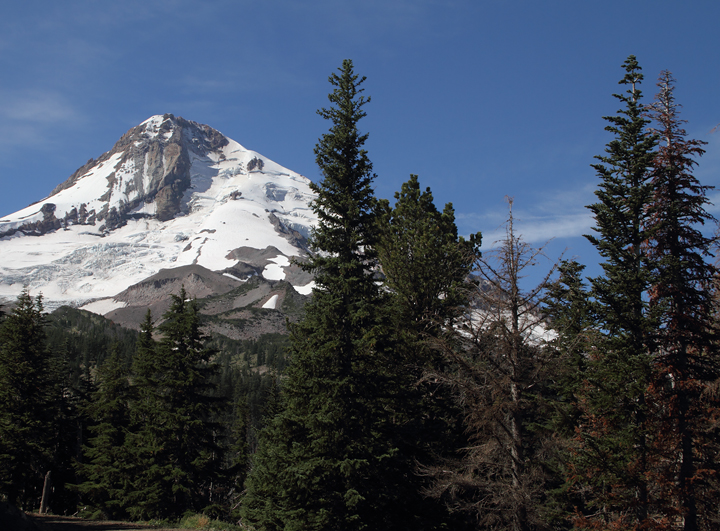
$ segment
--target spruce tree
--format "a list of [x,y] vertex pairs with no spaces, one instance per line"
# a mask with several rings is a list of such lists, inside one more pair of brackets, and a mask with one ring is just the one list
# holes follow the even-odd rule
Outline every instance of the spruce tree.
[[720,366],[714,343],[713,306],[710,287],[718,271],[709,261],[713,239],[703,235],[699,226],[714,219],[706,210],[708,186],[703,186],[693,174],[696,158],[702,155],[704,142],[687,139],[673,94],[675,80],[670,72],[662,71],[658,84],[660,90],[648,112],[654,122],[653,129],[660,137],[660,145],[654,160],[652,177],[653,189],[647,224],[652,235],[649,247],[655,274],[649,293],[650,306],[659,316],[659,325],[654,332],[654,341],[657,346],[649,392],[649,403],[657,437],[654,442],[653,474],[658,510],[666,523],[664,528],[691,531],[711,528],[717,499],[718,444],[710,419],[717,404],[707,387],[720,376]]
[[38,508],[45,474],[51,467],[52,454],[54,406],[50,370],[50,356],[46,348],[44,327],[46,322],[40,294],[33,300],[26,288],[18,297],[16,305],[6,317],[0,329],[0,491],[10,503],[25,509]]
[[208,338],[200,331],[200,320],[197,302],[189,299],[183,287],[179,294],[174,296],[169,310],[164,315],[164,322],[158,327],[162,335],[158,348],[165,367],[160,389],[165,407],[161,421],[165,427],[161,436],[166,440],[163,449],[170,464],[173,515],[180,515],[189,508],[201,511],[213,503],[213,486],[217,486],[223,461],[222,450],[219,445],[220,429],[217,416],[225,403],[224,399],[214,395],[215,386],[213,379],[219,368],[213,360],[215,351],[205,346]]
[[615,136],[607,145],[604,155],[596,157],[601,163],[593,165],[601,180],[596,195],[599,201],[587,207],[594,213],[596,235],[586,236],[602,256],[603,275],[591,280],[598,326],[607,333],[601,348],[592,353],[585,388],[581,391],[583,411],[571,477],[578,489],[592,492],[593,500],[588,506],[588,514],[577,519],[578,526],[594,526],[597,522],[628,527],[647,525],[649,521],[648,450],[650,444],[646,392],[650,377],[652,347],[650,333],[656,323],[648,309],[646,293],[652,281],[652,264],[647,252],[647,241],[653,236],[647,222],[653,193],[652,172],[657,136],[648,132],[639,87],[643,77],[636,59],[632,54],[623,64],[626,73],[619,83],[627,88],[626,93],[613,95],[626,106],[615,116],[604,117],[610,124],[605,128]]
[[380,241],[378,245],[379,257],[386,285],[393,295],[394,308],[393,313],[403,326],[411,328],[413,336],[418,337],[423,333],[439,335],[442,328],[450,325],[461,314],[469,296],[467,278],[475,266],[479,255],[480,233],[474,234],[467,240],[458,236],[453,206],[449,202],[441,213],[436,207],[429,187],[421,192],[417,175],[411,175],[410,180],[403,184],[400,192],[395,193],[396,203],[392,209],[386,199],[380,202]]
[[602,336],[593,313],[593,304],[589,290],[583,278],[585,266],[573,260],[562,260],[558,267],[559,276],[549,287],[542,312],[548,319],[548,324],[555,334],[547,344],[551,352],[548,373],[551,379],[550,394],[546,401],[548,408],[547,429],[556,435],[556,444],[546,463],[553,472],[553,482],[545,513],[548,522],[555,528],[569,528],[570,518],[577,512],[584,512],[587,500],[584,492],[573,489],[564,480],[572,474],[568,464],[572,462],[573,442],[582,417],[583,408],[578,399],[588,377],[588,361],[596,350],[602,347]]
[[[454,400],[451,386],[445,385],[445,374],[450,366],[439,344],[451,342],[452,332],[465,312],[474,289],[468,279],[477,264],[481,234],[472,234],[468,240],[458,236],[452,204],[447,203],[442,211],[437,210],[429,187],[422,192],[417,175],[412,175],[396,194],[394,208],[385,200],[380,201],[380,238],[377,247],[385,288],[389,295],[388,321],[391,326],[397,363],[398,394],[402,392],[403,411],[396,410],[397,433],[402,453],[409,462],[417,462],[422,472],[408,478],[416,482],[416,492],[428,494],[433,488],[433,470],[435,465],[457,458],[468,443],[463,422],[463,411]],[[446,507],[447,497],[442,495],[417,502],[424,507],[423,519],[427,528],[446,525],[459,529],[470,520],[457,512],[450,514]]]
[[75,486],[78,482],[76,471],[76,463],[82,456],[82,443],[85,432],[84,428],[87,420],[82,410],[88,399],[83,390],[84,384],[75,374],[69,358],[69,349],[61,348],[50,354],[50,388],[53,417],[49,428],[51,432],[52,458],[50,482],[52,486],[51,495],[46,501],[50,510],[56,513],[63,513],[78,506],[79,499]]
[[164,315],[164,322],[158,327],[163,336],[157,344],[152,337],[152,322],[149,312],[142,326],[132,370],[134,394],[130,409],[131,427],[126,442],[134,472],[125,503],[131,516],[138,518],[161,517],[178,517],[188,510],[201,511],[213,503],[213,486],[217,485],[222,461],[222,451],[218,443],[220,431],[216,418],[223,401],[213,395],[214,385],[211,380],[218,368],[211,360],[213,351],[204,346],[205,338],[201,332],[198,310],[195,301],[189,299],[182,288],[179,295],[173,295],[170,308]]
[[543,311],[556,335],[549,344],[556,350],[555,387],[559,401],[557,405],[560,411],[556,420],[557,428],[567,435],[574,433],[579,414],[576,396],[586,377],[588,355],[593,347],[598,345],[600,338],[597,328],[590,294],[582,276],[585,266],[573,260],[562,260],[558,267],[559,277],[549,287]]
[[129,423],[129,411],[130,393],[128,372],[115,345],[103,364],[98,368],[97,386],[84,410],[93,424],[90,428],[91,435],[84,449],[84,462],[78,464],[78,471],[83,481],[78,485],[78,489],[89,509],[87,511],[92,518],[123,519],[128,516],[124,508],[126,489],[131,478],[131,474],[125,441]]
[[239,517],[240,513],[237,509],[248,473],[249,467],[251,424],[250,411],[248,404],[247,396],[243,395],[234,404],[230,434],[230,441],[228,452],[229,465],[226,472],[230,478],[229,486],[230,492],[229,501],[234,510],[232,514]]
[[281,398],[282,408],[262,434],[260,445],[249,479],[243,514],[258,529],[310,530],[417,529],[422,527],[408,475],[412,473],[396,445],[394,418],[397,405],[393,353],[384,315],[385,298],[376,281],[376,245],[378,237],[376,202],[371,186],[374,176],[364,145],[368,136],[359,132],[358,123],[365,115],[362,79],[354,73],[352,62],[346,59],[338,72],[329,78],[335,90],[328,96],[332,106],[317,112],[331,123],[330,131],[322,136],[314,152],[324,180],[312,186],[318,197],[312,204],[320,222],[310,241],[314,252],[303,267],[315,275],[316,286],[303,321],[291,328],[291,362]]
[[162,479],[167,475],[162,463],[157,458],[162,448],[162,442],[154,428],[160,422],[161,412],[164,407],[161,392],[161,380],[165,368],[162,360],[158,354],[158,347],[153,337],[154,323],[149,309],[141,326],[131,367],[131,400],[129,409],[130,425],[125,440],[125,452],[129,472],[125,486],[121,493],[121,505],[133,519],[145,519],[165,516],[164,499],[168,491]]

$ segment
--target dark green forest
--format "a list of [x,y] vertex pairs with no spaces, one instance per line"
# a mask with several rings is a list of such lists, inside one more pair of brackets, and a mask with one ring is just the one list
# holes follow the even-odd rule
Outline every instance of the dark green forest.
[[617,114],[605,118],[611,139],[592,165],[598,177],[592,234],[586,236],[600,254],[602,274],[587,279],[583,263],[559,259],[535,287],[523,280],[544,253],[526,243],[515,229],[510,198],[504,237],[493,250],[481,252],[481,233],[459,237],[452,203],[438,209],[429,190],[413,174],[391,201],[375,198],[373,167],[360,126],[370,100],[349,59],[330,78],[329,106],[317,112],[330,126],[314,149],[323,180],[312,184],[319,223],[310,240],[312,253],[298,265],[315,276],[316,287],[298,322],[288,322],[288,335],[267,335],[249,342],[205,335],[198,302],[179,292],[163,317],[147,313],[139,333],[118,327],[100,316],[66,307],[47,315],[41,297],[24,291],[0,318],[0,499],[27,511],[37,511],[44,500],[49,511],[98,519],[175,520],[197,512],[256,531],[365,530],[720,530],[720,358],[718,354],[718,275],[714,257],[716,220],[707,212],[709,188],[693,176],[705,143],[687,137],[673,92],[675,80],[669,71],[660,74],[654,99],[642,98],[643,70],[631,55],[622,65]]

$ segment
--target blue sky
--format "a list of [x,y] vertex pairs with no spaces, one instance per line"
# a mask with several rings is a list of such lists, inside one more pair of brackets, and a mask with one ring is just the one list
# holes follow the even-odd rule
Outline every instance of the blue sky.
[[547,254],[576,256],[594,272],[597,256],[583,237],[593,223],[587,210],[598,180],[590,165],[611,138],[601,117],[616,112],[622,61],[630,54],[636,55],[645,75],[645,101],[651,101],[660,70],[669,69],[677,79],[676,97],[690,137],[710,142],[696,172],[704,184],[720,186],[720,132],[710,133],[720,121],[720,3],[715,0],[552,1],[456,0],[164,0],[82,1],[28,0],[4,3],[0,10],[0,215],[14,212],[43,197],[84,163],[110,149],[124,132],[154,114],[171,113],[214,127],[240,143],[316,181],[319,177],[312,148],[328,126],[314,111],[327,104],[328,76],[347,58],[353,59],[357,73],[367,76],[366,94],[373,97],[360,128],[370,134],[367,148],[377,174],[376,195],[390,198],[411,173],[418,174],[422,186],[430,186],[438,204],[454,203],[461,233],[482,231],[486,242],[493,241],[507,213],[506,195],[513,196],[518,230],[534,245],[554,237]]

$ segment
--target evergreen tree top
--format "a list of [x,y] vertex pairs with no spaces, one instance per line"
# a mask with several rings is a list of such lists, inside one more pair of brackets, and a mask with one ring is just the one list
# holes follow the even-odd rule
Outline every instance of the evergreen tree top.
[[[630,55],[622,65],[626,72],[618,84],[629,86],[625,94],[613,94],[613,96],[625,104],[625,108],[617,110],[619,116],[606,116],[602,118],[611,123],[604,129],[619,136],[618,142],[632,142],[644,136],[651,145],[647,146],[650,150],[654,145],[653,135],[647,133],[646,126],[649,122],[643,115],[644,108],[640,101],[642,97],[642,92],[639,87],[644,77],[635,56]],[[613,145],[611,141],[606,152],[613,154]],[[596,158],[604,162],[609,162],[607,157],[598,156]]]
[[645,109],[642,103],[639,85],[643,78],[636,58],[630,55],[623,65],[625,73],[619,84],[630,85],[626,93],[613,95],[626,105],[616,116],[603,117],[611,124],[604,128],[614,134],[614,138],[607,144],[604,155],[596,156],[600,163],[592,165],[601,180],[595,194],[599,201],[587,207],[594,213],[596,236],[585,235],[604,259],[602,265],[604,276],[592,279],[593,291],[605,312],[601,317],[606,328],[614,332],[621,330],[634,330],[637,347],[641,342],[641,330],[651,325],[645,319],[646,302],[642,295],[649,284],[651,275],[644,243],[651,237],[646,221],[649,215],[648,206],[652,199],[652,176],[657,136],[647,130],[649,120],[645,118]]
[[[361,95],[365,90],[359,86],[367,79],[354,74],[352,60],[344,60],[338,74],[333,73],[329,78],[329,82],[336,88],[327,96],[333,107],[320,109],[316,112],[325,119],[331,121],[332,125],[328,133],[323,134],[314,150],[316,161],[324,177],[323,185],[328,188],[354,186],[360,189],[370,185],[375,176],[372,172],[372,165],[363,146],[368,137],[367,133],[361,134],[357,127],[358,122],[367,115],[363,108],[366,103],[370,102],[370,98]],[[321,194],[322,188],[314,184],[315,191]]]
[[358,278],[371,271],[375,257],[373,246],[377,239],[376,220],[376,201],[371,185],[375,177],[372,171],[372,165],[363,146],[369,135],[359,133],[358,123],[366,114],[362,107],[371,100],[360,94],[365,90],[359,86],[366,80],[354,73],[352,61],[345,60],[338,72],[331,75],[329,81],[335,87],[328,97],[333,106],[318,110],[318,114],[332,123],[329,131],[321,136],[315,148],[316,160],[324,179],[318,184],[312,183],[311,188],[318,194],[312,206],[320,221],[311,238],[311,247],[321,253],[314,256],[304,267],[316,274],[316,282],[321,286],[325,284],[325,278],[343,276],[334,274],[340,269],[349,267],[355,271],[348,276]]
[[631,84],[632,88],[630,92],[633,93],[636,87],[636,83],[639,83],[645,78],[641,72],[642,69],[639,65],[635,55],[629,55],[622,66],[627,72],[623,78],[617,84]]

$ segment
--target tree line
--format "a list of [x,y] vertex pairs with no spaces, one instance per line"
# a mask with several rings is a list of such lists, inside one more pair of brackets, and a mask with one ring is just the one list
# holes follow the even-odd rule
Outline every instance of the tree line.
[[[277,371],[286,363],[282,350],[287,338],[272,333],[257,340],[236,341],[205,337],[199,331],[203,324],[196,303],[180,292],[158,328],[148,314],[141,333],[122,328],[97,315],[65,307],[46,315],[41,296],[33,297],[25,290],[0,322],[0,381],[3,387],[0,434],[0,497],[27,510],[38,510],[47,476],[51,486],[47,509],[60,514],[79,514],[86,517],[131,519],[174,518],[192,510],[208,512],[215,516],[227,515],[237,493],[236,477],[244,468],[233,465],[233,460],[244,462],[257,445],[256,432],[277,384]],[[219,475],[195,490],[191,504],[184,498],[173,510],[163,498],[169,475],[191,475],[191,468],[201,465],[197,451],[186,446],[191,442],[205,450],[215,450],[214,469]],[[185,456],[165,439],[179,440],[181,431],[198,430],[179,443]],[[206,449],[209,429],[215,442]],[[212,468],[208,463],[201,475],[209,475]],[[166,447],[166,452],[157,451],[157,444]],[[197,461],[191,467],[190,456]]]
[[[598,176],[593,233],[587,236],[601,255],[602,274],[585,279],[583,264],[566,260],[557,262],[538,285],[527,289],[520,280],[543,251],[529,246],[515,230],[511,199],[505,234],[492,251],[480,252],[481,234],[459,237],[451,203],[440,210],[414,174],[395,196],[395,204],[374,197],[372,167],[358,123],[365,115],[364,82],[348,59],[331,78],[330,106],[317,112],[331,124],[314,149],[323,180],[312,184],[319,223],[311,238],[313,253],[299,265],[314,275],[316,286],[300,322],[290,325],[287,367],[284,359],[268,390],[262,426],[252,430],[246,394],[229,398],[218,387],[221,356],[202,333],[196,304],[180,292],[156,332],[149,314],[142,327],[129,367],[115,351],[87,378],[89,399],[83,409],[90,431],[76,467],[75,501],[102,518],[175,518],[188,511],[205,511],[256,530],[469,529],[617,529],[708,530],[720,528],[718,477],[720,368],[717,351],[715,239],[702,233],[702,224],[716,222],[706,210],[708,189],[692,175],[704,143],[686,138],[670,72],[662,72],[654,102],[642,103],[642,70],[632,55],[623,63],[619,112],[606,118],[612,138],[593,166]],[[73,395],[60,389],[42,347],[41,301],[24,292],[1,326],[0,362],[0,463],[2,496],[22,506],[36,501],[43,473],[67,428],[57,406]]]

